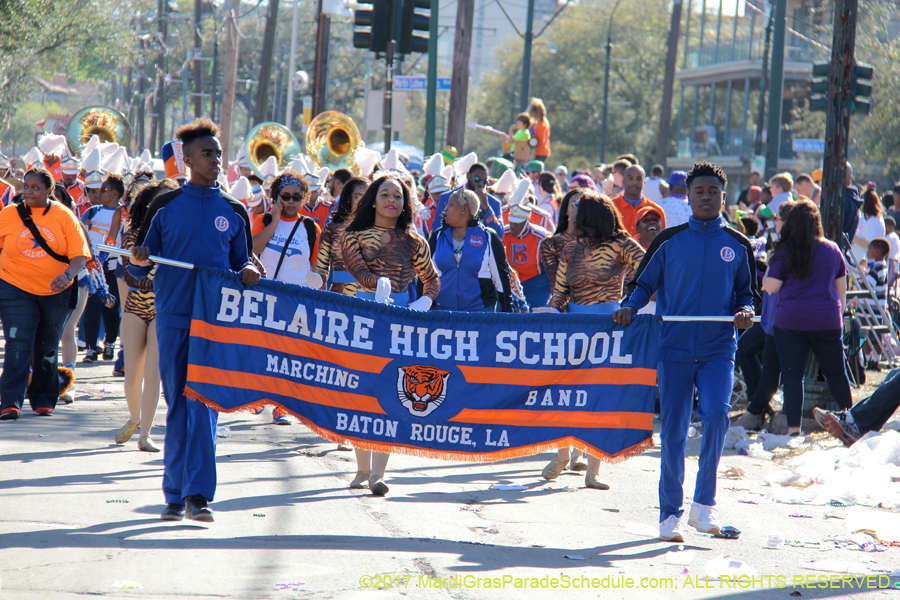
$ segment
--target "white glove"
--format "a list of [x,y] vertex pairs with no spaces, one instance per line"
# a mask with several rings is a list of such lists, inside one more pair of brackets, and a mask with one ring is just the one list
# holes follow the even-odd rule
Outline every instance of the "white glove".
[[391,304],[395,301],[391,297],[391,284],[389,278],[385,277],[382,277],[378,279],[375,295],[375,301],[378,303],[387,304]]
[[308,271],[305,281],[305,285],[311,288],[316,289],[322,289],[323,281],[321,277],[317,272],[313,271]]
[[540,307],[532,309],[532,313],[540,313],[559,314],[558,310],[552,307]]
[[407,306],[411,310],[425,312],[429,311],[432,306],[432,301],[430,297],[426,296],[422,296],[422,297],[411,303]]

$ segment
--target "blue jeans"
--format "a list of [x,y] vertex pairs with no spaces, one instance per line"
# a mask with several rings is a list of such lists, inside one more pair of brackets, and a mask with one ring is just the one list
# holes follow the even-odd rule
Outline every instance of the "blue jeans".
[[200,402],[184,396],[188,363],[189,330],[162,326],[157,323],[157,336],[160,353],[159,366],[164,395],[168,407],[164,445],[164,464],[163,487],[166,503],[184,504],[184,497],[199,495],[210,501],[214,500],[217,480],[216,469],[216,430],[218,413]]
[[698,415],[703,425],[703,434],[693,501],[708,506],[715,506],[717,471],[729,422],[730,400],[733,388],[734,361],[726,358],[695,363],[666,361],[658,362],[658,375],[661,398],[661,472],[659,485],[660,523],[673,514],[680,518],[683,513],[683,490],[687,433],[692,413],[695,385],[699,396]]
[[762,370],[759,378],[759,382],[754,395],[750,397],[750,401],[747,411],[752,414],[759,415],[766,411],[778,389],[781,376],[781,368],[774,336],[766,334],[763,349]]
[[900,367],[892,370],[879,387],[873,394],[855,405],[850,411],[861,434],[865,434],[869,431],[879,431],[900,405]]
[[751,328],[743,332],[739,338],[735,360],[743,375],[747,389],[748,399],[753,399],[760,381],[762,368],[759,355],[763,351],[766,334],[759,323],[755,323]]
[[799,427],[801,423],[804,388],[803,380],[805,372],[808,352],[811,350],[822,372],[826,378],[830,390],[840,408],[849,409],[853,403],[849,380],[846,372],[842,333],[841,329],[819,331],[794,331],[774,327],[778,357],[782,370],[782,379],[784,398],[784,406],[783,411],[787,417],[789,427]]
[[67,289],[57,294],[42,296],[32,294],[0,279],[0,313],[5,341],[5,351],[3,369],[0,379],[0,410],[10,407],[22,409],[26,392],[32,409],[46,407],[55,408],[59,395],[59,379],[57,363],[58,347],[68,318],[72,311],[69,306],[72,291]]

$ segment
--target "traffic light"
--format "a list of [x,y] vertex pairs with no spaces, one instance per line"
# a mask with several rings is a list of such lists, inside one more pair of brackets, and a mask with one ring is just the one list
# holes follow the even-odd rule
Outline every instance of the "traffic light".
[[809,111],[815,111],[826,112],[827,108],[827,98],[829,84],[828,79],[830,72],[830,63],[825,62],[813,64],[812,72],[813,80],[810,85]]
[[[851,114],[869,114],[871,107],[868,99],[872,94],[871,80],[874,75],[874,67],[858,63],[854,65],[851,80],[851,99],[850,110]],[[809,111],[826,112],[828,106],[830,63],[815,63],[812,70],[813,80],[810,85]]]
[[851,101],[851,114],[862,114],[869,115],[871,108],[870,99],[872,92],[871,80],[874,75],[874,68],[870,65],[857,63],[854,66],[851,84],[851,88],[853,97]]
[[376,52],[385,52],[390,33],[390,28],[393,0],[370,0],[366,2],[357,3],[354,18],[353,47],[366,49]]
[[[401,30],[398,38],[400,54],[419,53],[427,53],[429,42],[428,34],[430,23],[430,10],[431,4],[430,0],[402,0],[402,13]],[[415,34],[421,31],[426,32],[425,38]]]

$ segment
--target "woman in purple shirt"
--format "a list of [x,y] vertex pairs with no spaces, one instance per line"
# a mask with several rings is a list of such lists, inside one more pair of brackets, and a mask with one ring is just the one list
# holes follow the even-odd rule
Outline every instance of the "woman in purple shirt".
[[807,353],[811,349],[840,408],[848,409],[853,405],[850,385],[845,369],[842,335],[842,316],[846,301],[846,266],[838,246],[824,237],[818,208],[810,200],[799,200],[785,221],[774,255],[763,282],[763,289],[770,294],[778,294],[773,324],[778,356],[782,369],[782,380],[784,391],[784,411],[787,417],[790,435],[799,435],[804,391],[803,384]]

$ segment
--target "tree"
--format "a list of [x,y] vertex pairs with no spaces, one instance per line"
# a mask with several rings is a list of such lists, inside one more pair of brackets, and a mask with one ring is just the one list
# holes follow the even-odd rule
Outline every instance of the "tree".
[[7,126],[28,93],[35,76],[52,74],[60,69],[78,70],[95,75],[99,74],[103,63],[114,57],[118,48],[126,49],[121,54],[128,54],[133,44],[126,37],[130,18],[134,15],[132,2],[110,0],[69,0],[65,2],[50,0],[6,0],[0,12],[0,118]]
[[[531,93],[544,101],[552,128],[552,164],[566,164],[572,167],[587,167],[596,164],[599,154],[604,54],[606,27],[597,25],[606,22],[612,1],[584,3],[567,8],[534,45]],[[663,80],[668,22],[668,3],[663,0],[638,0],[617,10],[613,29],[613,58],[626,60],[611,63],[609,100],[608,155],[633,152],[649,161],[653,157]],[[472,114],[479,122],[505,131],[514,119],[519,102],[514,95],[520,84],[522,43],[509,43],[499,47],[497,71],[485,76],[476,92]],[[500,137],[486,133],[479,133],[467,136],[467,143],[484,156],[497,155],[501,143]]]

